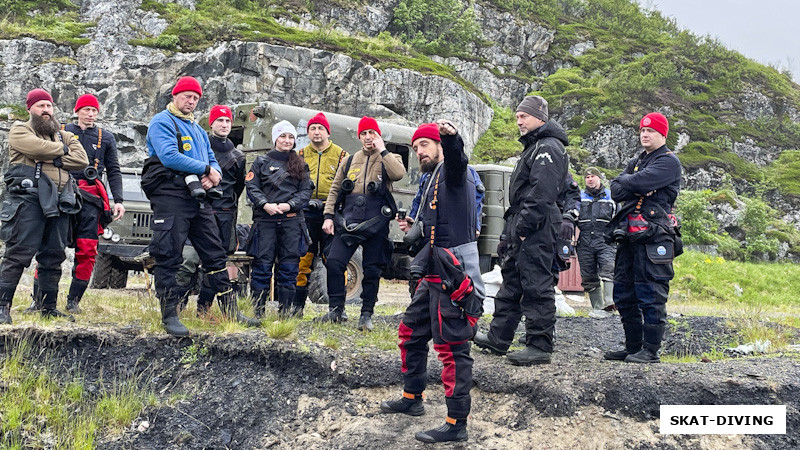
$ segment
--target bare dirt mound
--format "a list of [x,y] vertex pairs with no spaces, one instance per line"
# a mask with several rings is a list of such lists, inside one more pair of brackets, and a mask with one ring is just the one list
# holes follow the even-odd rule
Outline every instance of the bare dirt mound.
[[[444,396],[439,378],[441,366],[432,352],[429,361],[429,385],[425,416],[417,418],[379,414],[379,400],[398,396],[401,390],[398,352],[344,344],[337,350],[306,342],[303,337],[314,325],[303,322],[296,341],[274,341],[258,331],[219,336],[203,334],[180,340],[161,335],[148,335],[133,327],[116,329],[16,327],[0,329],[2,354],[22,338],[48,350],[64,371],[80,366],[87,383],[104,383],[118,375],[140,375],[142,387],[156,393],[160,400],[158,407],[148,407],[123,435],[102,437],[99,448],[163,449],[288,448],[427,448],[413,439],[413,432],[439,425],[445,416]],[[796,353],[726,360],[710,363],[675,363],[644,366],[603,361],[598,350],[618,341],[623,334],[617,319],[597,320],[575,317],[558,320],[556,350],[553,364],[528,368],[506,365],[505,359],[475,351],[473,402],[469,442],[439,447],[474,449],[495,448],[754,448],[787,449],[800,447],[800,365]],[[783,436],[666,436],[658,433],[659,404],[787,404],[787,435]],[[681,318],[693,333],[684,333],[678,326],[666,339],[665,348],[703,350],[703,333],[719,337],[731,332],[722,320],[711,318]],[[399,322],[400,316],[383,316],[379,321],[391,324]],[[143,421],[150,423],[146,429],[138,426]]]

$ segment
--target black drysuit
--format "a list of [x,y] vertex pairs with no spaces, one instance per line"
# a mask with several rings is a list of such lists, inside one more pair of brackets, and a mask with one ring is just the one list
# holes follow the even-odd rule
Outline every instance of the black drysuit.
[[520,141],[525,147],[510,179],[509,191],[511,196],[510,205],[505,215],[506,223],[504,233],[508,246],[503,263],[503,284],[495,299],[495,311],[488,335],[490,341],[495,348],[506,350],[512,342],[516,328],[524,313],[526,320],[526,345],[536,347],[546,352],[552,352],[556,310],[554,292],[556,270],[553,263],[556,253],[557,238],[562,219],[562,213],[558,204],[559,195],[564,188],[569,162],[565,149],[568,139],[562,127],[554,121],[550,121],[521,137]]

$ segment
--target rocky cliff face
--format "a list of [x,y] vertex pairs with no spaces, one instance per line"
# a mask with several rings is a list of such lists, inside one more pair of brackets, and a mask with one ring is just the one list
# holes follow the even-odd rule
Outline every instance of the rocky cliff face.
[[[357,116],[372,115],[384,120],[410,125],[443,117],[453,118],[470,149],[490,123],[493,111],[476,96],[451,80],[403,69],[380,70],[344,55],[316,49],[234,41],[217,44],[201,53],[177,53],[172,55],[153,49],[128,45],[129,39],[162,33],[167,24],[155,14],[138,10],[138,1],[87,0],[80,3],[82,20],[95,21],[98,25],[90,30],[91,42],[76,49],[28,38],[0,42],[0,56],[4,62],[0,84],[0,104],[22,104],[27,91],[34,87],[46,87],[53,95],[62,121],[70,120],[72,104],[84,92],[96,93],[101,103],[101,125],[115,133],[118,139],[123,163],[134,165],[141,162],[145,151],[144,138],[149,118],[168,104],[171,87],[180,75],[196,76],[203,83],[204,95],[197,110],[205,111],[214,103],[231,104],[266,100]],[[367,11],[376,33],[385,28],[388,21],[373,7]],[[331,7],[331,17],[351,17]],[[357,14],[351,18],[354,27],[363,17]]]
[[[28,89],[42,86],[53,92],[62,122],[69,120],[75,99],[84,92],[96,93],[102,103],[101,124],[118,136],[123,164],[139,165],[145,152],[144,138],[149,118],[166,105],[173,82],[182,75],[194,75],[202,81],[205,93],[198,110],[205,111],[214,103],[232,104],[267,100],[358,116],[366,113],[384,120],[411,125],[441,117],[454,118],[470,150],[491,122],[492,108],[456,82],[406,69],[381,70],[343,54],[312,48],[237,41],[218,43],[199,53],[172,53],[128,44],[131,39],[160,35],[169,24],[156,13],[139,10],[140,0],[73,0],[80,8],[81,20],[97,23],[87,33],[90,43],[76,48],[28,38],[0,41],[0,56],[5,63],[0,68],[0,104],[21,105]],[[521,79],[516,73],[540,74],[543,78],[571,62],[556,60],[550,55],[556,31],[534,22],[521,20],[512,13],[500,12],[485,3],[475,4],[476,17],[483,33],[484,45],[471,47],[474,59],[432,57],[436,61],[446,65],[500,106],[514,107],[527,93],[542,86],[536,79]],[[399,0],[379,0],[352,9],[335,3],[313,2],[312,10],[280,19],[283,24],[304,29],[332,28],[351,35],[375,36],[388,30]],[[619,170],[640,151],[635,123],[598,125],[580,144],[590,155],[581,162]],[[734,112],[753,122],[787,116],[792,123],[800,124],[800,113],[794,106],[778,103],[754,86],[750,85],[703,113]],[[753,187],[745,180],[732,178],[723,166],[712,163],[684,170],[684,189],[715,189],[732,185],[738,193],[753,193]],[[744,137],[726,141],[726,149],[761,168],[776,161],[783,149]],[[786,211],[783,218],[799,225],[798,200],[782,197],[776,190],[766,195],[772,205]],[[553,114],[555,119],[575,127],[582,125],[585,112],[580,104],[567,104]],[[671,125],[678,138],[673,150],[680,152],[695,139],[695,130],[679,122]],[[595,48],[596,42],[584,39],[568,44],[568,54],[575,58]],[[6,150],[5,133],[11,122],[0,124],[0,151]],[[179,4],[193,9],[194,0],[179,0]],[[661,111],[668,115],[673,112],[667,107]]]

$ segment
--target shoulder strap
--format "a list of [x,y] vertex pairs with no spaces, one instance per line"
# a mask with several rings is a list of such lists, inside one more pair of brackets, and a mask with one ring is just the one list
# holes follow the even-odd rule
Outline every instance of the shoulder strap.
[[179,153],[183,154],[184,152],[182,145],[182,135],[180,132],[176,122],[172,116],[171,113],[169,116],[173,123],[176,132],[177,138],[178,149]]
[[[351,166],[352,158],[353,160],[353,155],[351,155],[348,159],[344,168],[344,177],[347,177],[349,170]],[[338,170],[338,166],[337,164],[337,168]],[[341,158],[340,161],[341,163]]]
[[97,147],[98,151],[101,147],[102,141],[102,128],[98,127],[98,136]]

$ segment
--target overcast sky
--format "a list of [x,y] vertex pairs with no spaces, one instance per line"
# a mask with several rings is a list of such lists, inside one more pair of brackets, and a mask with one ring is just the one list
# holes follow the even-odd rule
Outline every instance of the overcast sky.
[[638,0],[647,9],[656,8],[665,16],[675,18],[679,27],[687,29],[699,36],[709,35],[718,39],[729,48],[736,50],[748,57],[762,63],[783,69],[789,67],[796,82],[800,81],[800,4],[799,0],[765,0],[755,1],[733,0]]

